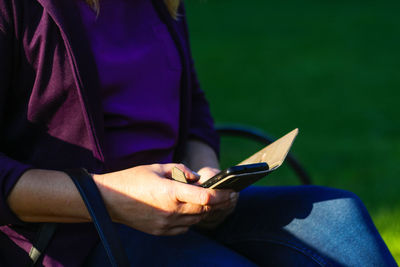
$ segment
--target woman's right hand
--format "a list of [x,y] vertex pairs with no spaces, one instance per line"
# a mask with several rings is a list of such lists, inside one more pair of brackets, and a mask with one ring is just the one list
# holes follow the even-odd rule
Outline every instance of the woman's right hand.
[[228,208],[231,204],[231,193],[234,200],[235,193],[230,190],[219,190],[207,189],[192,185],[174,181],[170,179],[172,170],[176,166],[185,172],[186,177],[193,180],[197,179],[195,175],[186,167],[181,164],[155,164],[151,165],[143,165],[120,171],[101,175],[94,175],[94,179],[102,195],[108,210],[113,221],[125,224],[143,232],[155,235],[174,235],[181,234],[187,231],[189,227],[201,221],[209,212]]

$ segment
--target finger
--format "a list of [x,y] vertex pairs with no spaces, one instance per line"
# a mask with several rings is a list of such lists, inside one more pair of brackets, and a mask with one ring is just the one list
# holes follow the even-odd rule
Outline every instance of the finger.
[[[229,209],[236,206],[238,199],[239,193],[232,191],[231,193],[230,191],[229,199],[225,201],[217,203],[213,205],[210,205],[210,210],[211,212],[216,211]],[[219,191],[227,191],[225,190],[216,190]]]
[[189,227],[193,225],[198,223],[204,219],[204,218],[203,214],[198,214],[194,215],[183,215],[176,219],[176,222],[174,226],[170,228],[177,227]]
[[218,210],[214,209],[213,209],[209,212],[205,214],[204,213],[203,220],[207,220],[207,221],[211,219],[211,220],[220,218],[225,217],[234,211],[235,207],[236,206],[230,206],[227,208]]
[[[237,203],[237,197],[233,198],[230,198],[230,200],[225,202],[213,205],[200,205],[189,203],[181,203],[178,206],[177,210],[177,214],[182,215],[202,215],[203,218],[207,217],[215,213],[226,213],[230,214],[235,208]],[[238,194],[235,195],[238,196]]]
[[232,207],[236,205],[236,203],[231,199],[228,201],[224,201],[226,202],[219,203],[215,205],[211,206],[211,209],[209,210],[216,211],[230,209]]
[[235,199],[236,193],[231,190],[217,190],[201,188],[201,187],[188,184],[175,183],[174,192],[175,196],[178,201],[201,205],[214,205],[218,204],[223,203],[230,200],[231,197]]
[[199,180],[200,176],[200,175],[195,172],[191,170],[183,164],[181,163],[174,163],[170,164],[164,164],[165,169],[164,170],[164,175],[169,178],[172,178],[172,171],[175,167],[182,171],[184,173],[185,177],[188,181],[189,182],[195,182]]
[[189,227],[184,227],[178,226],[180,227],[176,227],[169,229],[162,234],[162,235],[167,236],[172,236],[186,233],[189,229]]
[[206,227],[204,228],[212,227],[216,226],[223,222],[234,210],[235,207],[231,207],[231,208],[223,210],[215,211],[208,214],[202,220],[198,225],[201,227]]
[[194,215],[182,215],[174,216],[174,218],[171,218],[166,221],[165,220],[161,223],[157,225],[156,224],[155,230],[157,234],[158,231],[161,235],[164,232],[168,231],[173,228],[185,227],[189,227],[193,225],[198,223],[204,219],[204,216],[201,214],[199,214]]
[[209,205],[201,205],[189,203],[180,203],[179,207],[178,205],[177,213],[181,215],[199,215],[203,216],[206,213],[210,212],[212,209],[213,208]]
[[202,217],[200,218],[204,218],[214,215],[212,214],[227,213],[231,213],[235,208],[235,204],[231,202],[227,202],[223,204],[225,205],[217,205],[213,206],[207,205],[203,206],[199,205],[195,205],[190,203],[183,203],[180,207],[177,213],[179,217],[189,215],[194,215]]
[[194,183],[198,182],[201,176],[196,172],[192,171],[191,170],[191,175],[187,176],[189,175],[185,174],[186,176],[187,181],[190,183]]
[[217,226],[223,222],[229,214],[228,212],[224,213],[212,214],[212,215],[205,218],[199,223],[196,225],[202,228],[213,228]]
[[220,170],[216,168],[206,167],[204,167],[198,171],[198,174],[201,176],[199,181],[202,183],[214,176],[220,172]]

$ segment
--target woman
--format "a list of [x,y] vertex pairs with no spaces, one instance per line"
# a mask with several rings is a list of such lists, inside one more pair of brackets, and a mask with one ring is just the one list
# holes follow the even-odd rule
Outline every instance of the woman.
[[395,266],[394,261],[358,198],[347,192],[319,187],[265,188],[251,188],[242,192],[239,203],[237,194],[229,190],[211,190],[168,180],[175,162],[184,162],[188,167],[178,165],[194,183],[200,178],[190,170],[196,170],[204,180],[218,172],[218,142],[206,101],[197,81],[190,54],[184,11],[176,0],[119,0],[88,1],[78,0],[50,0],[16,1],[0,0],[0,105],[1,143],[0,166],[1,198],[0,207],[1,229],[0,236],[2,265],[22,266],[30,263],[29,253],[38,235],[38,222],[60,222],[40,262],[46,266],[100,266],[107,261],[88,213],[73,183],[63,169],[84,167],[90,172],[101,193],[112,219],[116,223],[132,265],[198,265],[213,264],[268,265],[326,265]]

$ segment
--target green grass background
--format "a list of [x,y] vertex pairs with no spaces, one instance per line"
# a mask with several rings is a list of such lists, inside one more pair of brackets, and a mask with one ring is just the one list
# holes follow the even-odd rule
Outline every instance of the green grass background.
[[[396,260],[400,263],[400,123],[399,119],[400,73],[400,2],[395,0],[368,1],[347,0],[327,1],[305,0],[268,1],[260,0],[247,1],[231,0],[198,1],[192,0],[186,2],[191,32],[192,47],[200,80],[210,102],[212,112],[217,123],[239,123],[258,127],[277,137],[297,127],[301,130],[292,150],[310,173],[315,184],[351,190],[359,195],[366,205],[374,221]],[[224,138],[223,143],[223,165],[230,165],[256,150],[257,144]],[[264,185],[299,184],[288,167],[284,167],[263,181]]]

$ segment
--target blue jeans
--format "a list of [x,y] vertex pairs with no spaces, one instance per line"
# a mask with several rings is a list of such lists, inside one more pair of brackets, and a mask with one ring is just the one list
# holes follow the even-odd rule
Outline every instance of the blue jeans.
[[[397,266],[394,260],[376,229],[365,207],[356,195],[347,191],[315,186],[298,186],[294,187],[251,187],[242,191],[235,212],[221,225],[213,231],[192,230],[183,235],[168,237],[152,236],[118,224],[120,234],[132,266],[294,266]],[[108,266],[108,260],[101,243],[88,259],[88,266]]]

